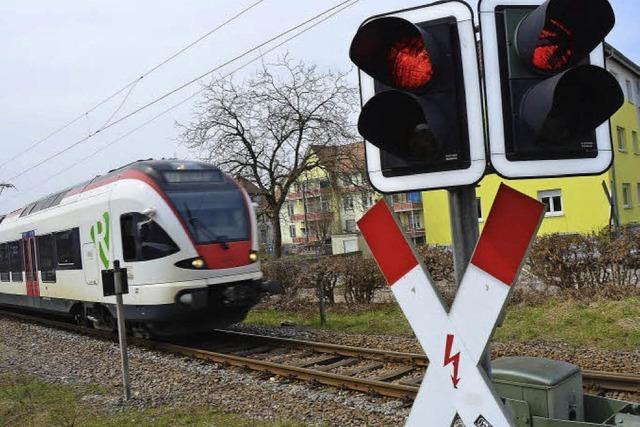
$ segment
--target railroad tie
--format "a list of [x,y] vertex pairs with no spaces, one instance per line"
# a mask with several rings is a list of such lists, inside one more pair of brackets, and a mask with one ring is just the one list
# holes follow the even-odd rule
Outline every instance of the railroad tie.
[[355,368],[344,373],[344,375],[351,376],[355,376],[361,373],[377,369],[384,367],[384,364],[380,362],[376,362],[374,361],[359,367],[355,367]]
[[236,352],[234,352],[235,355],[240,356],[245,356],[268,352],[272,350],[273,350],[273,346],[265,345],[261,346],[260,346]]
[[321,366],[314,368],[316,370],[325,372],[341,367],[350,365],[354,364],[359,361],[358,360],[357,358],[349,357],[343,359],[333,363],[326,365]]
[[393,370],[381,375],[369,379],[375,381],[391,381],[401,377],[413,371],[416,368],[412,366],[406,366]]
[[342,356],[336,355],[323,355],[308,360],[292,364],[292,366],[300,367],[304,368],[319,364],[333,363],[334,362],[342,359]]

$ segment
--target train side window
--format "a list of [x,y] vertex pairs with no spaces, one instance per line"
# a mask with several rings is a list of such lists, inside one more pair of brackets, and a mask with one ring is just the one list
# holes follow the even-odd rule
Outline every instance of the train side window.
[[56,262],[55,239],[52,234],[39,236],[37,237],[38,253],[38,266],[41,273],[43,283],[44,282],[56,282]]
[[22,242],[20,241],[8,242],[8,250],[10,258],[11,280],[14,282],[23,282],[23,273],[24,267],[23,263]]
[[161,258],[170,255],[179,251],[179,248],[163,228],[154,221],[146,216],[139,213],[126,213],[121,216],[121,233],[123,248],[123,257],[125,261],[146,261]]
[[80,246],[79,231],[78,227],[73,229],[54,233],[55,239],[57,270],[78,270],[82,269],[81,251]]
[[10,282],[10,260],[7,243],[2,243],[4,244],[0,244],[0,281],[5,282]]

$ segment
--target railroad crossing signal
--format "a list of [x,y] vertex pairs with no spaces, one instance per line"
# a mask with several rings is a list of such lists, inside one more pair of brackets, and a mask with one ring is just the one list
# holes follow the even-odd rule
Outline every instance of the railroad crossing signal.
[[481,28],[491,164],[498,174],[510,178],[599,174],[607,170],[613,160],[608,119],[623,104],[624,96],[615,78],[604,69],[604,57],[603,40],[613,27],[615,20],[613,10],[607,0],[524,0],[480,0],[479,7]]
[[414,331],[430,362],[407,422],[406,426],[450,426],[457,412],[466,426],[500,427],[513,425],[491,383],[479,364],[490,338],[544,214],[543,204],[502,184],[482,233],[466,271],[451,309],[447,312],[431,279],[419,262],[415,253],[403,235],[400,226],[383,199],[378,203],[357,223],[402,310]]
[[481,93],[472,10],[463,2],[455,0],[371,17],[361,25],[351,44],[350,57],[360,69],[360,84],[363,107],[358,124],[359,131],[365,139],[368,175],[372,186],[382,192],[395,192],[473,184],[482,178],[486,166]]

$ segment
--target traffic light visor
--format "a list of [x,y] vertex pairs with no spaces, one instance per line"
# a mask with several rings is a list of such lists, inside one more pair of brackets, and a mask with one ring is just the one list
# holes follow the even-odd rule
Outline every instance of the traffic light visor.
[[434,156],[439,150],[439,143],[426,119],[426,115],[421,105],[414,95],[393,91],[385,91],[372,98],[363,108],[358,123],[358,129],[361,135],[378,148],[382,150],[407,159],[424,159]]
[[615,17],[611,6],[607,0],[548,0],[530,13],[518,26],[516,37],[516,44],[517,50],[522,59],[534,70],[545,73],[561,72],[578,63],[599,45],[615,24]]
[[599,67],[591,65],[580,65],[551,78],[547,79],[530,89],[524,96],[520,113],[529,127],[535,132],[539,141],[544,143],[563,144],[580,142],[581,138],[588,138],[590,133],[605,121],[621,107],[624,101],[624,96],[616,79],[607,71]]
[[352,42],[350,50],[350,57],[355,64],[370,76],[388,86],[393,88],[418,92],[424,91],[433,79],[436,71],[434,65],[437,61],[437,46],[432,37],[415,25],[401,18],[385,17],[372,20],[361,26]]

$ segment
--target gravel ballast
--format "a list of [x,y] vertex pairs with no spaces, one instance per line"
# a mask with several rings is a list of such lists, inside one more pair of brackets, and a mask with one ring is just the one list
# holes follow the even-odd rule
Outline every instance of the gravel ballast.
[[[82,396],[84,400],[98,407],[116,411],[126,406],[141,407],[170,406],[210,406],[222,411],[236,413],[251,419],[273,420],[278,419],[296,420],[310,425],[373,426],[402,425],[409,411],[407,403],[399,400],[375,397],[271,376],[192,359],[134,347],[130,349],[130,374],[133,399],[126,405],[122,403],[120,387],[121,377],[118,343],[75,334],[38,325],[0,317],[0,373],[22,373],[35,376],[49,382],[67,384],[96,384],[105,387],[110,393]],[[640,350],[619,350],[575,349],[560,343],[533,342],[522,344],[493,343],[492,348],[493,357],[512,355],[544,356],[575,363],[586,369],[626,372],[637,372],[640,362]],[[357,346],[411,352],[422,352],[415,339],[410,337],[351,334],[311,330],[297,327],[269,328],[240,324],[231,329],[244,332]]]
[[[295,420],[311,425],[329,424],[347,426],[402,425],[409,411],[406,403],[399,400],[373,397],[357,393],[312,385],[222,366],[206,362],[133,347],[129,352],[131,389],[133,398],[127,405],[136,407],[173,406],[211,406],[222,411],[236,413],[251,419],[274,420],[278,419]],[[0,317],[0,373],[25,373],[52,383],[75,384],[97,384],[114,391],[106,395],[83,396],[83,400],[102,408],[117,410],[122,408],[120,385],[121,379],[119,346],[115,343]]]

